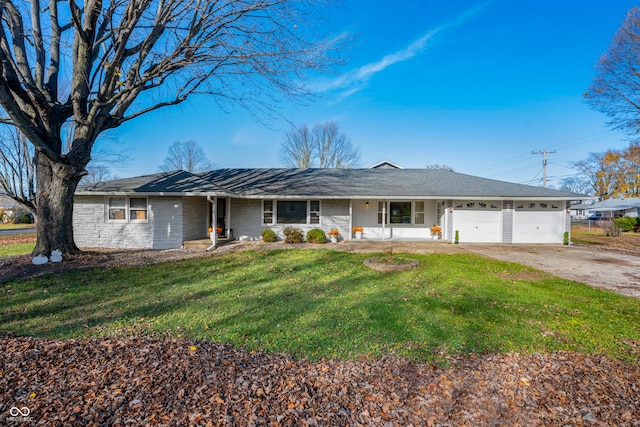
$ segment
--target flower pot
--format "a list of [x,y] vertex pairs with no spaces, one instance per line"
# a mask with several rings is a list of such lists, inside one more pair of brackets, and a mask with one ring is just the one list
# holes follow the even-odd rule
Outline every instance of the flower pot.
[[337,243],[337,237],[332,235],[331,237],[330,235],[330,241],[333,243]]
[[355,234],[355,239],[357,240],[361,240],[363,236],[363,233],[359,231],[356,231]]

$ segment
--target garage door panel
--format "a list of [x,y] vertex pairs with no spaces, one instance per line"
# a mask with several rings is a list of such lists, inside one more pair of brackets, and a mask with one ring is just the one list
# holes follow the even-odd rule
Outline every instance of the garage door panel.
[[501,212],[494,210],[461,210],[454,212],[454,230],[459,230],[460,242],[465,243],[499,243],[501,238],[502,223],[501,220]]
[[563,238],[563,211],[559,210],[551,211],[519,210],[514,212],[513,239],[513,243],[561,243]]

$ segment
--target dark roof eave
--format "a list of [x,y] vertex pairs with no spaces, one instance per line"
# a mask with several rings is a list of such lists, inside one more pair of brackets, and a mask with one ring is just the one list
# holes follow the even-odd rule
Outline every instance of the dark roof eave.
[[159,196],[190,197],[227,197],[242,198],[239,195],[227,192],[206,191],[202,192],[144,192],[132,190],[125,190],[121,191],[76,191],[75,196],[141,196],[148,197]]

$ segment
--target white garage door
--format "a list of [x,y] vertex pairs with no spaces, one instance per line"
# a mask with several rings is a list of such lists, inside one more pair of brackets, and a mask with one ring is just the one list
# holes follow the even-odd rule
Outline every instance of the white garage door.
[[495,202],[464,201],[464,202],[454,202],[453,225],[453,230],[459,230],[459,241],[462,243],[498,243],[501,241],[502,223],[502,218],[501,211]]
[[561,208],[559,203],[533,202],[516,203],[514,214],[513,231],[513,243],[562,243],[564,230],[564,212]]

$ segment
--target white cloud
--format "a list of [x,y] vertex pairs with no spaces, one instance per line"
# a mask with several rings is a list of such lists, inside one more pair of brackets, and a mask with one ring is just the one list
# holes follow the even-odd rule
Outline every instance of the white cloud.
[[488,6],[494,0],[490,0],[477,7],[466,11],[457,17],[431,30],[405,47],[393,53],[386,55],[379,60],[362,66],[333,79],[319,80],[310,88],[319,93],[337,90],[342,90],[341,92],[333,103],[339,102],[353,94],[360,91],[365,87],[367,82],[377,74],[383,71],[394,64],[408,60],[421,54],[427,48],[429,43],[436,35],[445,30],[461,25],[474,17]]

